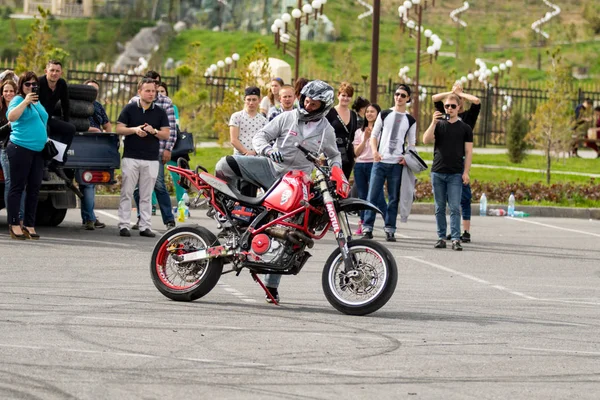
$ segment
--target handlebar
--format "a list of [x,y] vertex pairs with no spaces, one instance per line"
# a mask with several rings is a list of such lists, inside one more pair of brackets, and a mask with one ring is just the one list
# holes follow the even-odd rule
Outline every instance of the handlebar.
[[299,143],[296,143],[295,146],[297,148],[305,154],[308,160],[314,162],[318,162],[319,160],[319,156],[316,154],[310,151],[304,147]]

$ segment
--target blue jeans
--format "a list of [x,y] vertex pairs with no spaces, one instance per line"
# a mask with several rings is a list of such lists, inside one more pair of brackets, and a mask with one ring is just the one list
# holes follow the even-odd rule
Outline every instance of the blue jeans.
[[[372,171],[373,163],[365,163],[357,162],[354,167],[354,184],[357,191],[357,195],[359,199],[367,200],[368,196],[370,176]],[[360,220],[364,222],[365,216],[365,210],[360,210]]]
[[95,202],[95,195],[96,185],[78,185],[84,197],[81,200],[81,214],[82,220],[84,224],[89,221],[94,222],[96,221],[96,217],[94,212]]
[[462,191],[462,174],[448,174],[431,172],[431,177],[435,206],[435,213],[437,228],[438,239],[445,239],[447,230],[446,211],[446,200],[450,209],[450,231],[452,240],[460,240],[460,206]]
[[[403,164],[388,164],[381,162],[376,162],[373,166],[370,178],[370,184],[368,196],[368,201],[375,205],[383,212],[385,225],[385,233],[395,233],[401,182]],[[363,222],[363,231],[372,231],[376,217],[376,212],[371,210],[365,210],[365,219]],[[383,190],[385,181],[387,181],[388,197],[388,202],[386,206]]]
[[461,203],[462,215],[462,219],[468,221],[471,219],[471,207],[472,193],[470,184],[463,184],[462,188]]
[[[9,207],[8,206],[8,196],[10,188],[11,179],[10,178],[10,166],[8,158],[5,149],[0,149],[0,163],[2,167],[5,182],[4,199],[5,208]],[[19,213],[19,220],[23,221],[24,216],[25,200],[26,195],[24,190],[21,199]]]
[[[159,168],[157,178],[155,183],[154,192],[156,196],[161,212],[162,220],[165,225],[170,222],[174,222],[175,220],[173,213],[170,196],[165,184],[164,173],[165,168],[163,163],[161,159],[159,159]],[[134,192],[134,199],[139,211],[139,192],[137,186]],[[138,216],[139,219],[139,213]]]

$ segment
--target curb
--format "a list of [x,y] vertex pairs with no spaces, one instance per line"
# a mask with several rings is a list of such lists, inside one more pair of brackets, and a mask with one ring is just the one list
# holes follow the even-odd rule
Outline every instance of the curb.
[[[600,220],[600,208],[582,208],[538,206],[519,206],[517,210],[529,213],[533,217],[564,218],[587,219]],[[95,200],[95,208],[100,209],[118,209],[119,203],[119,195],[96,195]],[[434,215],[434,203],[414,203],[411,210],[411,214],[428,215]],[[473,203],[471,207],[473,216],[479,216],[479,207],[478,203]],[[505,206],[500,204],[490,204],[487,209],[498,208],[505,208]],[[173,207],[177,205],[175,197],[171,197],[171,203]]]

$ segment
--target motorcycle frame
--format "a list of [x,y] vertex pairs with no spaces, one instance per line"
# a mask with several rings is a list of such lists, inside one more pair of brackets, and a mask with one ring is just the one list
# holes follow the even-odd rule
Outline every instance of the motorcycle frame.
[[[303,200],[302,205],[294,210],[284,214],[269,222],[257,229],[252,228],[248,228],[248,232],[252,235],[258,234],[275,225],[280,225],[292,228],[297,229],[308,235],[312,239],[322,239],[328,231],[332,223],[331,219],[321,232],[313,234],[310,230],[309,223],[310,213],[314,212],[320,215],[324,214],[326,210],[321,210],[309,204],[307,201]],[[198,192],[202,192],[202,195],[208,199],[212,207],[223,215],[229,215],[215,202],[215,189],[204,181],[198,173],[188,169],[172,166],[167,166],[167,169],[178,174],[183,178],[188,179]],[[289,219],[303,212],[305,213],[302,225],[287,221]]]

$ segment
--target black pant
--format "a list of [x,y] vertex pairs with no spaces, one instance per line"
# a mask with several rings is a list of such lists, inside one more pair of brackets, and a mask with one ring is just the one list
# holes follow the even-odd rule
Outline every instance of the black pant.
[[58,141],[67,145],[63,159],[63,163],[67,158],[67,151],[69,150],[73,140],[76,130],[74,125],[68,122],[53,118],[48,119],[49,138]]
[[38,198],[43,175],[44,161],[41,152],[36,152],[14,144],[10,141],[5,150],[9,159],[10,169],[10,176],[11,182],[8,197],[7,211],[9,225],[19,225],[19,212],[21,197],[26,186],[26,195],[24,215],[24,225],[28,227],[34,227],[35,223]]

